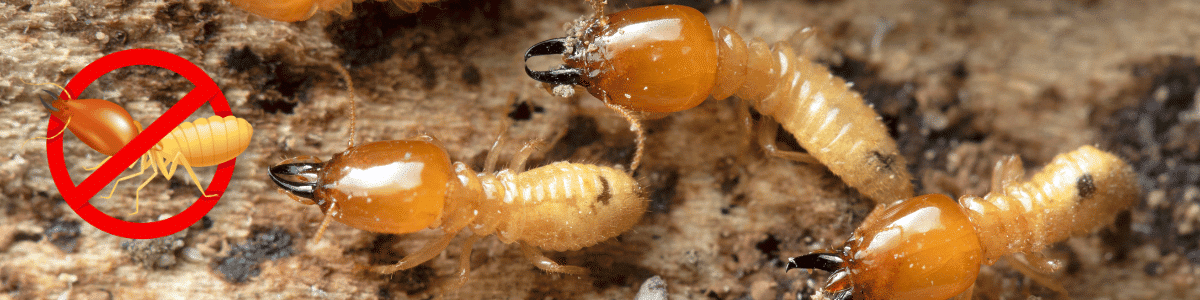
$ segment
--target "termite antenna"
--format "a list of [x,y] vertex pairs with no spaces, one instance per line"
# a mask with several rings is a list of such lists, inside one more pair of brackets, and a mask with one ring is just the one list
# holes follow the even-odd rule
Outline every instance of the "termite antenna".
[[72,117],[68,116],[62,129],[59,132],[52,136],[42,137],[35,137],[24,140],[19,148],[23,150],[27,142],[32,140],[39,139],[48,140],[53,139],[65,132],[70,124]]
[[844,261],[841,257],[831,253],[814,253],[807,255],[789,258],[787,266],[785,268],[785,272],[794,269],[817,269],[829,272],[835,272],[842,268]]
[[607,0],[591,0],[589,1],[594,12],[593,19],[598,19],[602,21],[604,20],[603,16],[605,16],[605,9],[607,4]]
[[618,105],[612,103],[612,101],[603,101],[605,105],[622,115],[630,124],[630,130],[635,132],[636,136],[635,140],[636,144],[635,152],[630,165],[629,172],[632,173],[639,167],[643,154],[645,139],[645,131],[641,126],[639,119],[633,115],[630,111]]
[[741,0],[732,0],[729,2],[730,6],[729,11],[727,17],[727,26],[732,28],[736,28],[740,22],[740,18],[742,9],[742,5]]
[[350,113],[350,120],[348,146],[352,148],[354,145],[354,140],[356,132],[355,123],[356,125],[356,103],[354,97],[354,89],[351,77],[348,71],[340,65],[332,64],[333,68],[339,72],[343,77],[346,82],[348,93],[349,91]]
[[[48,102],[45,98],[39,97],[39,98],[45,108],[52,112],[58,112],[59,110],[53,107],[50,103],[55,99],[60,99],[59,95],[51,91],[47,90],[42,90],[50,95],[52,100]],[[25,81],[22,79],[18,78],[21,82],[27,85],[52,85],[59,88],[61,90],[66,94],[69,100],[71,99],[71,95],[63,86],[53,83],[45,83],[35,84]]]
[[[578,85],[581,81],[581,77],[583,73],[582,69],[570,68],[563,65],[557,69],[546,71],[532,71],[526,63],[525,69],[528,76],[539,81],[556,85]],[[530,47],[525,54],[524,58],[527,63],[529,58],[536,56],[555,55],[562,55],[567,49],[567,40],[565,37],[546,40],[538,43]]]
[[315,244],[319,243],[322,239],[324,231],[326,231],[327,227],[331,223],[332,217],[337,208],[337,202],[335,201],[330,204],[330,208],[328,210],[324,215],[321,225],[319,227],[311,244]]
[[[52,85],[57,87],[65,93],[69,100],[73,100],[72,96],[69,91],[68,91],[62,86],[55,83],[43,83],[35,84],[25,81],[22,79],[18,78],[23,84],[30,85]],[[60,98],[59,95],[52,92],[48,90],[43,90],[51,95],[52,99],[56,99]],[[56,111],[58,110],[53,110]]]
[[[41,103],[46,109],[52,113],[59,112],[60,110],[52,106],[53,99],[58,99],[59,95],[55,94],[51,91],[47,90],[42,91],[50,95],[51,100],[47,100],[44,96],[38,96]],[[57,137],[66,131],[71,121],[71,116],[67,116],[66,122],[63,126],[62,130],[52,136],[42,137],[35,137],[24,140],[19,147],[23,150],[28,141],[39,139],[48,140]],[[62,87],[52,83],[44,83],[36,85],[54,85],[65,91],[66,90]],[[35,85],[27,82],[22,79],[19,80],[28,85]],[[70,97],[69,93],[66,94]]]

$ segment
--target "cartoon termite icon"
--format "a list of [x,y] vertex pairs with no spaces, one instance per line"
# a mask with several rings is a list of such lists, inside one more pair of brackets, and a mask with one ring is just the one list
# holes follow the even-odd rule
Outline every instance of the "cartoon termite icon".
[[[174,175],[178,167],[182,166],[202,194],[207,197],[216,195],[207,195],[192,167],[213,166],[233,159],[248,148],[253,132],[252,126],[244,118],[211,116],[180,124],[138,160],[139,167],[136,173],[116,179],[109,194],[104,199],[111,198],[120,182],[142,175],[148,168],[153,170],[153,174],[140,184],[135,192],[135,210],[131,215],[140,212],[140,191],[159,174],[168,179]],[[53,100],[40,99],[42,104],[52,116],[66,122],[65,130],[69,130],[89,147],[107,156],[101,165],[109,160],[144,129],[121,105],[102,99],[71,99],[69,93],[63,88],[64,98],[49,91],[45,91]],[[95,170],[98,166],[86,170]]]

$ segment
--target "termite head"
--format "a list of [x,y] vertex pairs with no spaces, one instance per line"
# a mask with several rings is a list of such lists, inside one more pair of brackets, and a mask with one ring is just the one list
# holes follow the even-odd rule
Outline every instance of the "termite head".
[[363,144],[352,147],[324,162],[306,157],[306,161],[286,160],[270,168],[269,173],[273,182],[301,203],[318,205],[323,212],[330,213],[340,222],[359,229],[383,233],[409,233],[434,226],[441,218],[450,188],[456,181],[450,160],[444,149],[434,143],[418,140],[390,140]]
[[349,16],[351,12],[351,2],[347,0],[311,0],[289,1],[245,0],[231,0],[230,3],[239,8],[256,15],[277,21],[286,22],[297,22],[306,20],[310,18],[319,10],[334,11],[343,16]]
[[50,111],[52,116],[69,123],[67,125],[68,129],[87,145],[93,149],[108,156],[112,156],[136,137],[142,128],[130,115],[125,109],[115,103],[99,99],[75,99],[68,101],[62,100],[52,92],[46,91],[55,100],[49,101],[45,98],[40,99],[42,104]]
[[713,90],[717,71],[717,51],[714,36],[705,16],[693,8],[675,5],[665,5],[626,10],[606,16],[601,20],[588,23],[588,27],[575,29],[575,36],[547,40],[532,46],[525,55],[526,60],[534,56],[563,54],[566,65],[551,71],[533,71],[526,68],[527,74],[534,79],[556,85],[582,85],[594,96],[604,101],[637,111],[656,112],[673,112],[692,108],[707,99]]
[[788,270],[796,268],[817,269],[832,272],[825,289],[835,299],[946,299],[962,293],[974,283],[982,258],[982,249],[973,224],[959,205],[947,196],[934,194],[903,200],[878,208],[869,215],[840,250],[835,253],[816,253],[789,259]]

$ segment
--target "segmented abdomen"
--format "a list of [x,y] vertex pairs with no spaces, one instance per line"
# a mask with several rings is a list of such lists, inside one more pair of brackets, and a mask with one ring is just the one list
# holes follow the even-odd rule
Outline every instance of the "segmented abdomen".
[[1077,150],[1056,156],[1050,164],[1026,182],[1010,185],[999,191],[993,191],[983,198],[968,196],[960,199],[960,204],[968,210],[968,215],[978,229],[986,263],[991,264],[1004,255],[1037,251],[1049,244],[1063,240],[1073,235],[1092,231],[1098,227],[1111,222],[1117,213],[1130,206],[1137,198],[1138,189],[1132,169],[1120,158],[1090,146],[1083,146]]
[[737,83],[720,78],[738,75],[736,70],[723,71],[718,76],[718,86],[715,90],[728,90],[729,84],[741,84],[735,93],[740,98],[751,103],[762,114],[771,116],[793,135],[802,147],[850,186],[880,204],[913,197],[913,187],[906,160],[898,151],[896,144],[876,112],[866,105],[860,95],[852,90],[844,80],[831,74],[827,68],[795,54],[790,46],[778,42],[771,50],[763,42],[753,41],[745,49],[735,46],[742,41],[733,31],[723,27],[718,34],[719,60],[734,62],[722,65],[731,67],[745,61],[744,82]]
[[198,119],[192,122],[184,122],[174,129],[157,144],[161,147],[161,156],[169,160],[175,157],[176,153],[181,153],[191,166],[196,167],[212,166],[233,159],[245,150],[249,145],[253,130],[251,126],[246,120],[230,116],[224,117],[212,116],[207,118]]
[[616,236],[630,228],[638,222],[647,208],[648,202],[642,195],[635,180],[623,171],[596,165],[559,162],[519,173],[513,180],[513,205],[510,211],[511,217],[497,230],[502,234],[525,242],[535,247],[556,251],[577,250]]

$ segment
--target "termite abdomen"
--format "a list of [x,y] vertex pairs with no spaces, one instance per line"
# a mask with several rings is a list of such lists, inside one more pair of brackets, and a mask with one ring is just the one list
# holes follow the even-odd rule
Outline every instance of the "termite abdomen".
[[171,132],[159,142],[161,154],[165,159],[171,159],[178,153],[185,158],[190,166],[197,167],[212,166],[232,159],[244,151],[249,145],[253,130],[250,124],[244,119],[231,116],[222,117],[212,116],[183,123]]
[[608,167],[588,164],[557,162],[552,164],[526,171],[516,175],[513,181],[521,201],[520,208],[512,210],[509,219],[499,229],[499,236],[518,238],[536,247],[555,251],[578,250],[585,246],[590,246],[618,235],[634,226],[646,210],[648,203],[642,195],[636,181],[624,172]]
[[1098,227],[1110,223],[1118,212],[1128,207],[1137,199],[1138,188],[1131,168],[1121,158],[1090,146],[1084,146],[1077,150],[1060,155],[1027,182],[1012,184],[990,193],[984,197],[965,196],[959,201],[970,213],[982,236],[991,237],[983,240],[986,260],[989,264],[1007,254],[1039,251],[1049,244],[1060,241],[1072,235],[1093,231]]

